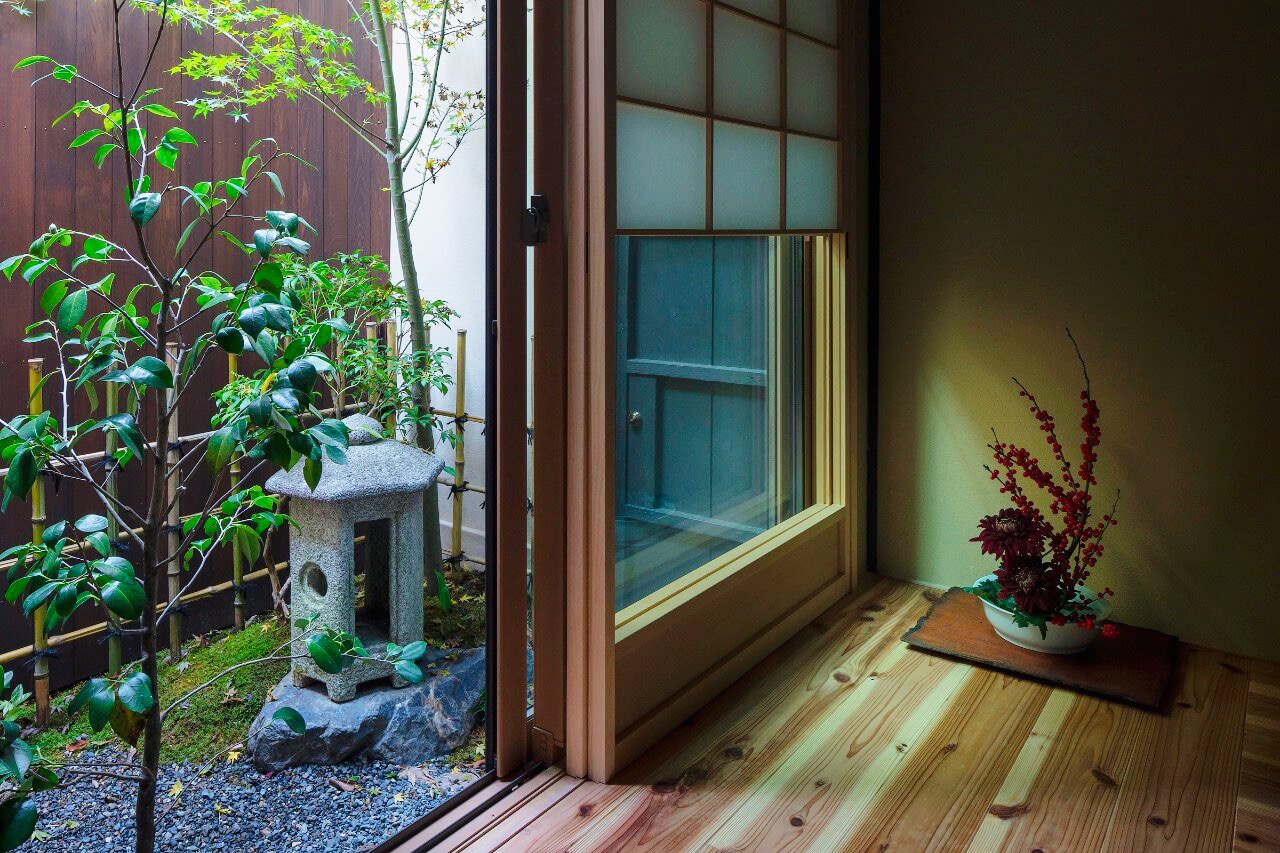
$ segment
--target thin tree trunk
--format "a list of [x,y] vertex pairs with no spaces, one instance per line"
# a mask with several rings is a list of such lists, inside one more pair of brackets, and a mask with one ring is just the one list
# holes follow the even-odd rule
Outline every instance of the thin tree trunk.
[[[429,331],[426,324],[415,261],[405,198],[403,161],[401,157],[402,133],[400,126],[390,42],[380,3],[369,3],[374,25],[373,30],[379,55],[384,91],[387,97],[385,108],[388,146],[384,156],[387,164],[392,210],[392,218],[404,290],[407,299],[412,348],[415,352],[426,353],[430,346]],[[424,492],[424,571],[430,592],[437,592],[437,579],[443,568],[438,495],[438,486],[434,483]],[[414,383],[410,389],[414,404],[422,417],[430,417],[430,391],[423,383]],[[435,452],[433,429],[428,425],[419,427],[416,432],[418,446],[428,452]]]

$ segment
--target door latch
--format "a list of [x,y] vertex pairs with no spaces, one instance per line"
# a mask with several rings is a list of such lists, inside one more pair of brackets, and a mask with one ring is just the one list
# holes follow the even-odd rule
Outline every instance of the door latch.
[[546,243],[548,234],[549,220],[549,207],[546,197],[541,194],[530,195],[529,206],[523,211],[522,222],[522,234],[525,245],[530,247]]

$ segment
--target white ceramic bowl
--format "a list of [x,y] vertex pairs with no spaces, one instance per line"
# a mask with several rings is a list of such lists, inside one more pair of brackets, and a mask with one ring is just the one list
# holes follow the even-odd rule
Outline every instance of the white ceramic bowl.
[[[1105,599],[1095,600],[1092,607],[1098,627],[1091,630],[1074,623],[1060,626],[1049,624],[1044,638],[1037,626],[1020,627],[1016,624],[1011,613],[981,598],[986,617],[998,635],[1012,644],[1034,651],[1055,654],[1071,654],[1086,650],[1101,633],[1100,625],[1108,616],[1111,610],[1110,602]],[[1083,598],[1096,599],[1096,593],[1082,586],[1077,593]],[[975,580],[975,585],[995,578],[994,573]]]

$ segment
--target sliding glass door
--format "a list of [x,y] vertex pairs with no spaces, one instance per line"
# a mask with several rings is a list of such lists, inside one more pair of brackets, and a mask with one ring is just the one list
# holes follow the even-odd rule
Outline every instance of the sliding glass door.
[[566,348],[567,752],[571,771],[607,778],[854,585],[857,557],[854,370],[855,313],[849,298],[850,134],[845,130],[852,4],[836,0],[572,0],[565,5]]

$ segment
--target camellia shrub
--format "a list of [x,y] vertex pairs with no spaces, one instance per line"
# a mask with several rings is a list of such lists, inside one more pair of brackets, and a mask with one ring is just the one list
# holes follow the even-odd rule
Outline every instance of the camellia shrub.
[[[301,465],[313,489],[325,465],[344,463],[349,431],[320,408],[319,378],[332,368],[319,327],[296,323],[301,300],[288,284],[282,258],[306,255],[308,223],[294,211],[246,211],[252,189],[260,184],[284,196],[276,164],[290,156],[269,139],[253,143],[236,172],[181,186],[171,180],[180,157],[197,140],[159,89],[146,87],[150,60],[131,72],[117,65],[109,79],[92,80],[73,65],[48,56],[33,56],[17,63],[41,85],[72,84],[96,97],[78,101],[53,123],[74,119],[87,128],[69,143],[100,168],[114,160],[127,179],[128,229],[109,236],[55,223],[33,239],[27,251],[0,261],[0,271],[11,286],[33,286],[45,318],[30,326],[26,342],[50,364],[33,399],[51,402],[29,413],[0,414],[0,458],[7,467],[0,494],[4,508],[31,498],[43,473],[53,474],[97,504],[95,511],[38,526],[32,541],[9,548],[6,599],[54,632],[83,608],[103,608],[116,631],[139,641],[140,659],[82,685],[67,711],[86,715],[94,731],[110,730],[123,745],[123,758],[43,756],[24,739],[16,715],[26,697],[6,672],[0,700],[0,852],[12,849],[29,838],[37,822],[38,791],[96,776],[136,783],[136,850],[155,849],[155,806],[161,738],[167,716],[192,694],[161,707],[156,676],[161,637],[181,616],[181,596],[198,586],[217,552],[234,548],[252,557],[265,534],[289,522],[273,495],[231,481],[229,461],[242,458],[245,484],[274,467]],[[176,416],[183,403],[207,391],[207,369],[218,351],[258,360],[249,393],[221,395],[214,427],[194,437],[177,435]],[[366,652],[357,637],[324,627],[299,614],[306,654],[325,670],[337,671]],[[113,3],[113,57],[156,57],[166,17],[141,44],[124,34],[125,3]],[[246,277],[197,266],[212,241],[227,241],[248,258]],[[410,681],[422,678],[416,664],[425,643],[391,650],[385,658]],[[157,226],[158,214],[176,206],[190,223],[177,235]],[[299,733],[307,724],[294,710],[282,708],[277,717]],[[292,659],[295,650],[285,643],[270,656],[236,666]],[[111,478],[129,476],[131,498],[122,497]],[[170,521],[181,495],[186,520],[175,530]],[[100,411],[98,393],[106,388],[118,403]],[[197,494],[191,488],[203,465],[209,471]]]

